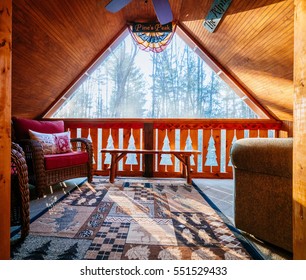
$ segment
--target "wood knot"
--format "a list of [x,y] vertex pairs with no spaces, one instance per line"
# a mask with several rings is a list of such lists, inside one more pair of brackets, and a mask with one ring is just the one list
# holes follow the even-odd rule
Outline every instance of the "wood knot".
[[5,42],[4,38],[0,44],[0,47],[4,47],[6,44],[6,40]]

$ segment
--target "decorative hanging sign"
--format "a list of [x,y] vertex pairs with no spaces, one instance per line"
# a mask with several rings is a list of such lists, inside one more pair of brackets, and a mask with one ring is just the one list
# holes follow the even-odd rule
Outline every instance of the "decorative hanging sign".
[[141,49],[145,51],[151,51],[157,53],[161,52],[166,49],[166,48],[170,43],[172,39],[176,29],[176,23],[171,23],[163,25],[159,23],[132,23],[129,27],[130,34],[136,43],[139,47]]
[[145,32],[143,33],[152,32],[172,32],[172,24],[171,22],[163,25],[162,25],[159,23],[132,23],[132,32],[134,33]]
[[208,14],[205,19],[203,23],[204,27],[210,32],[214,32],[221,20],[231,3],[233,1],[229,0],[214,0],[214,1],[210,9]]

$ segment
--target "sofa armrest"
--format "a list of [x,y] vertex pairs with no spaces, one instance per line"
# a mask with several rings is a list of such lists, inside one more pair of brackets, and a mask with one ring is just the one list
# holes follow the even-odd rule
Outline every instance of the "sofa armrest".
[[233,145],[231,149],[231,160],[234,168],[236,169],[265,174],[290,178],[292,177],[293,138],[246,138],[237,140]]

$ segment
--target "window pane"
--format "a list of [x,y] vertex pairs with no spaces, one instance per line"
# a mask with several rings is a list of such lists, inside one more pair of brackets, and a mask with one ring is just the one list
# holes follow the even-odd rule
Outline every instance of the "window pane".
[[91,74],[87,74],[86,78],[70,96],[52,117],[61,118],[259,118],[213,70],[175,33],[172,41],[165,51],[158,53],[140,51],[129,35],[121,42],[115,50],[111,52]]

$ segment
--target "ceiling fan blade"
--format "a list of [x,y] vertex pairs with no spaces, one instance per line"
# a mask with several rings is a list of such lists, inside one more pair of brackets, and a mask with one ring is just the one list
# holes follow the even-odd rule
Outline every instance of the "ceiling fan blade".
[[108,3],[105,7],[109,12],[115,13],[122,9],[124,7],[132,1],[133,0],[112,0],[112,1]]
[[158,20],[162,25],[170,22],[173,20],[173,16],[170,5],[168,0],[152,0],[155,12],[157,16]]

